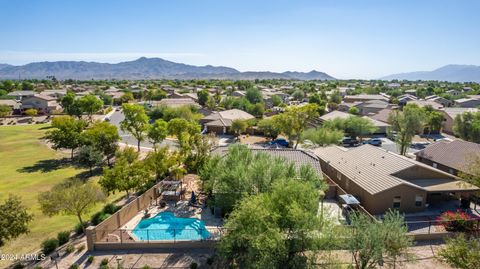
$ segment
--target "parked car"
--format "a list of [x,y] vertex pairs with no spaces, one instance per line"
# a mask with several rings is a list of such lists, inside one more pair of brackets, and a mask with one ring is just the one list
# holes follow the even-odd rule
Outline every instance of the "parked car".
[[363,141],[363,144],[369,144],[375,146],[381,146],[382,144],[382,140],[378,138],[373,138],[365,141]]
[[356,139],[348,138],[344,138],[342,141],[342,145],[346,147],[354,147],[359,145],[359,141]]
[[288,147],[289,146],[289,142],[285,139],[281,138],[279,138],[274,140],[270,142],[269,141],[269,145],[277,145],[285,147]]
[[420,150],[425,148],[429,145],[431,144],[428,142],[418,142],[416,143],[412,143],[410,146],[411,148]]
[[106,117],[104,120],[104,121],[109,122],[110,122],[110,118]]

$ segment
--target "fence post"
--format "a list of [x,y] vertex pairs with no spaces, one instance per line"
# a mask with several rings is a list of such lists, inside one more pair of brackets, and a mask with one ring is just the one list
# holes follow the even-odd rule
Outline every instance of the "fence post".
[[431,220],[429,220],[429,223],[428,234],[432,233],[431,232]]
[[91,226],[90,226],[86,228],[86,234],[87,248],[89,251],[93,251],[94,249],[94,244],[96,240],[96,236],[95,227]]
[[123,243],[123,230],[122,229],[118,230],[120,231],[120,241],[122,245]]

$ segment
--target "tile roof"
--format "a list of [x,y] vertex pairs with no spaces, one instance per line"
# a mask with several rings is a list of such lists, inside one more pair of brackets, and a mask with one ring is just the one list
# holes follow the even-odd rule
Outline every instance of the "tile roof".
[[[318,157],[315,155],[306,151],[302,150],[287,148],[276,149],[259,147],[257,146],[250,146],[250,150],[256,153],[265,153],[274,157],[285,159],[286,161],[293,162],[297,169],[304,165],[311,165],[318,175],[322,177],[322,172],[320,163]],[[216,148],[211,152],[214,154],[218,154],[222,156],[226,155],[228,151],[228,146],[221,146]]]
[[388,123],[388,119],[390,114],[393,110],[388,108],[386,108],[379,111],[379,112],[373,115],[369,116],[371,118],[378,121],[385,122],[383,123]]
[[430,145],[424,149],[416,153],[417,156],[430,160],[436,163],[444,165],[455,169],[461,171],[465,172],[468,170],[469,162],[476,155],[480,156],[480,144],[465,141],[461,140],[456,140],[450,141],[442,140]]
[[215,112],[201,119],[204,120],[220,120],[218,119],[230,120],[232,121],[237,119],[246,120],[255,118],[254,116],[244,111],[237,109],[233,109],[224,111],[216,112]]

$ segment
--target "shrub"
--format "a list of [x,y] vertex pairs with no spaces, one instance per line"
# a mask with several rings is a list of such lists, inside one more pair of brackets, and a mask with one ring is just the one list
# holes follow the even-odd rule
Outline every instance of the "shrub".
[[51,239],[47,239],[42,242],[42,250],[44,254],[49,254],[53,252],[59,245],[59,243],[58,239],[54,238],[49,238]]
[[103,260],[102,258],[101,265],[107,265],[109,261],[108,258],[104,258]]
[[191,263],[189,268],[192,269],[197,269],[198,268],[198,264],[195,262],[193,262]]
[[79,223],[77,223],[74,228],[75,233],[78,235],[83,234],[83,228],[81,224]]
[[38,265],[32,268],[37,269],[42,269],[44,268]]
[[81,245],[77,247],[77,252],[83,252],[81,251],[85,250],[85,244],[81,244]]
[[469,231],[473,230],[476,223],[476,218],[469,214],[460,210],[454,211],[456,212],[451,211],[447,211],[441,214],[437,219],[437,224],[444,226],[447,231],[451,231],[460,232]]
[[70,237],[70,231],[62,231],[64,232],[60,232],[57,234],[57,238],[60,246],[63,245],[69,241]]
[[104,206],[106,207],[103,208],[103,212],[107,214],[113,214],[119,210],[120,208],[120,207],[114,204],[110,203]]
[[17,263],[11,268],[16,269],[21,269],[26,268],[24,267],[26,266],[21,263]]
[[94,260],[94,256],[89,256],[87,259],[87,263],[91,264]]
[[92,218],[92,223],[93,225],[97,225],[103,221],[104,220],[111,216],[111,214],[102,212],[97,212]]
[[144,269],[149,269],[152,268],[148,265],[145,265],[141,268]]
[[68,268],[71,269],[78,269],[79,267],[79,265],[75,263],[73,264]]
[[73,245],[68,245],[66,249],[66,252],[69,254],[73,252],[74,252],[75,249]]
[[214,258],[212,257],[208,257],[210,258],[207,258],[206,262],[208,265],[212,265],[214,261]]

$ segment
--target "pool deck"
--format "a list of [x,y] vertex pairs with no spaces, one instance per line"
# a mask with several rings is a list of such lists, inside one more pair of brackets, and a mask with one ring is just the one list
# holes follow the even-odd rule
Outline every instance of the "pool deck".
[[[173,212],[176,217],[185,218],[195,218],[200,220],[205,223],[205,228],[210,231],[217,229],[223,225],[223,221],[221,218],[217,218],[212,214],[208,208],[202,208],[190,206],[188,201],[180,201],[176,203],[174,202],[168,202],[166,207],[162,208],[159,206],[153,205],[148,208],[148,213],[151,215],[147,219],[155,217],[158,213],[163,212]],[[141,211],[136,214],[133,218],[124,225],[123,225],[121,229],[126,231],[131,238],[136,241],[142,241],[137,238],[132,232],[141,220],[144,219],[145,212]]]

